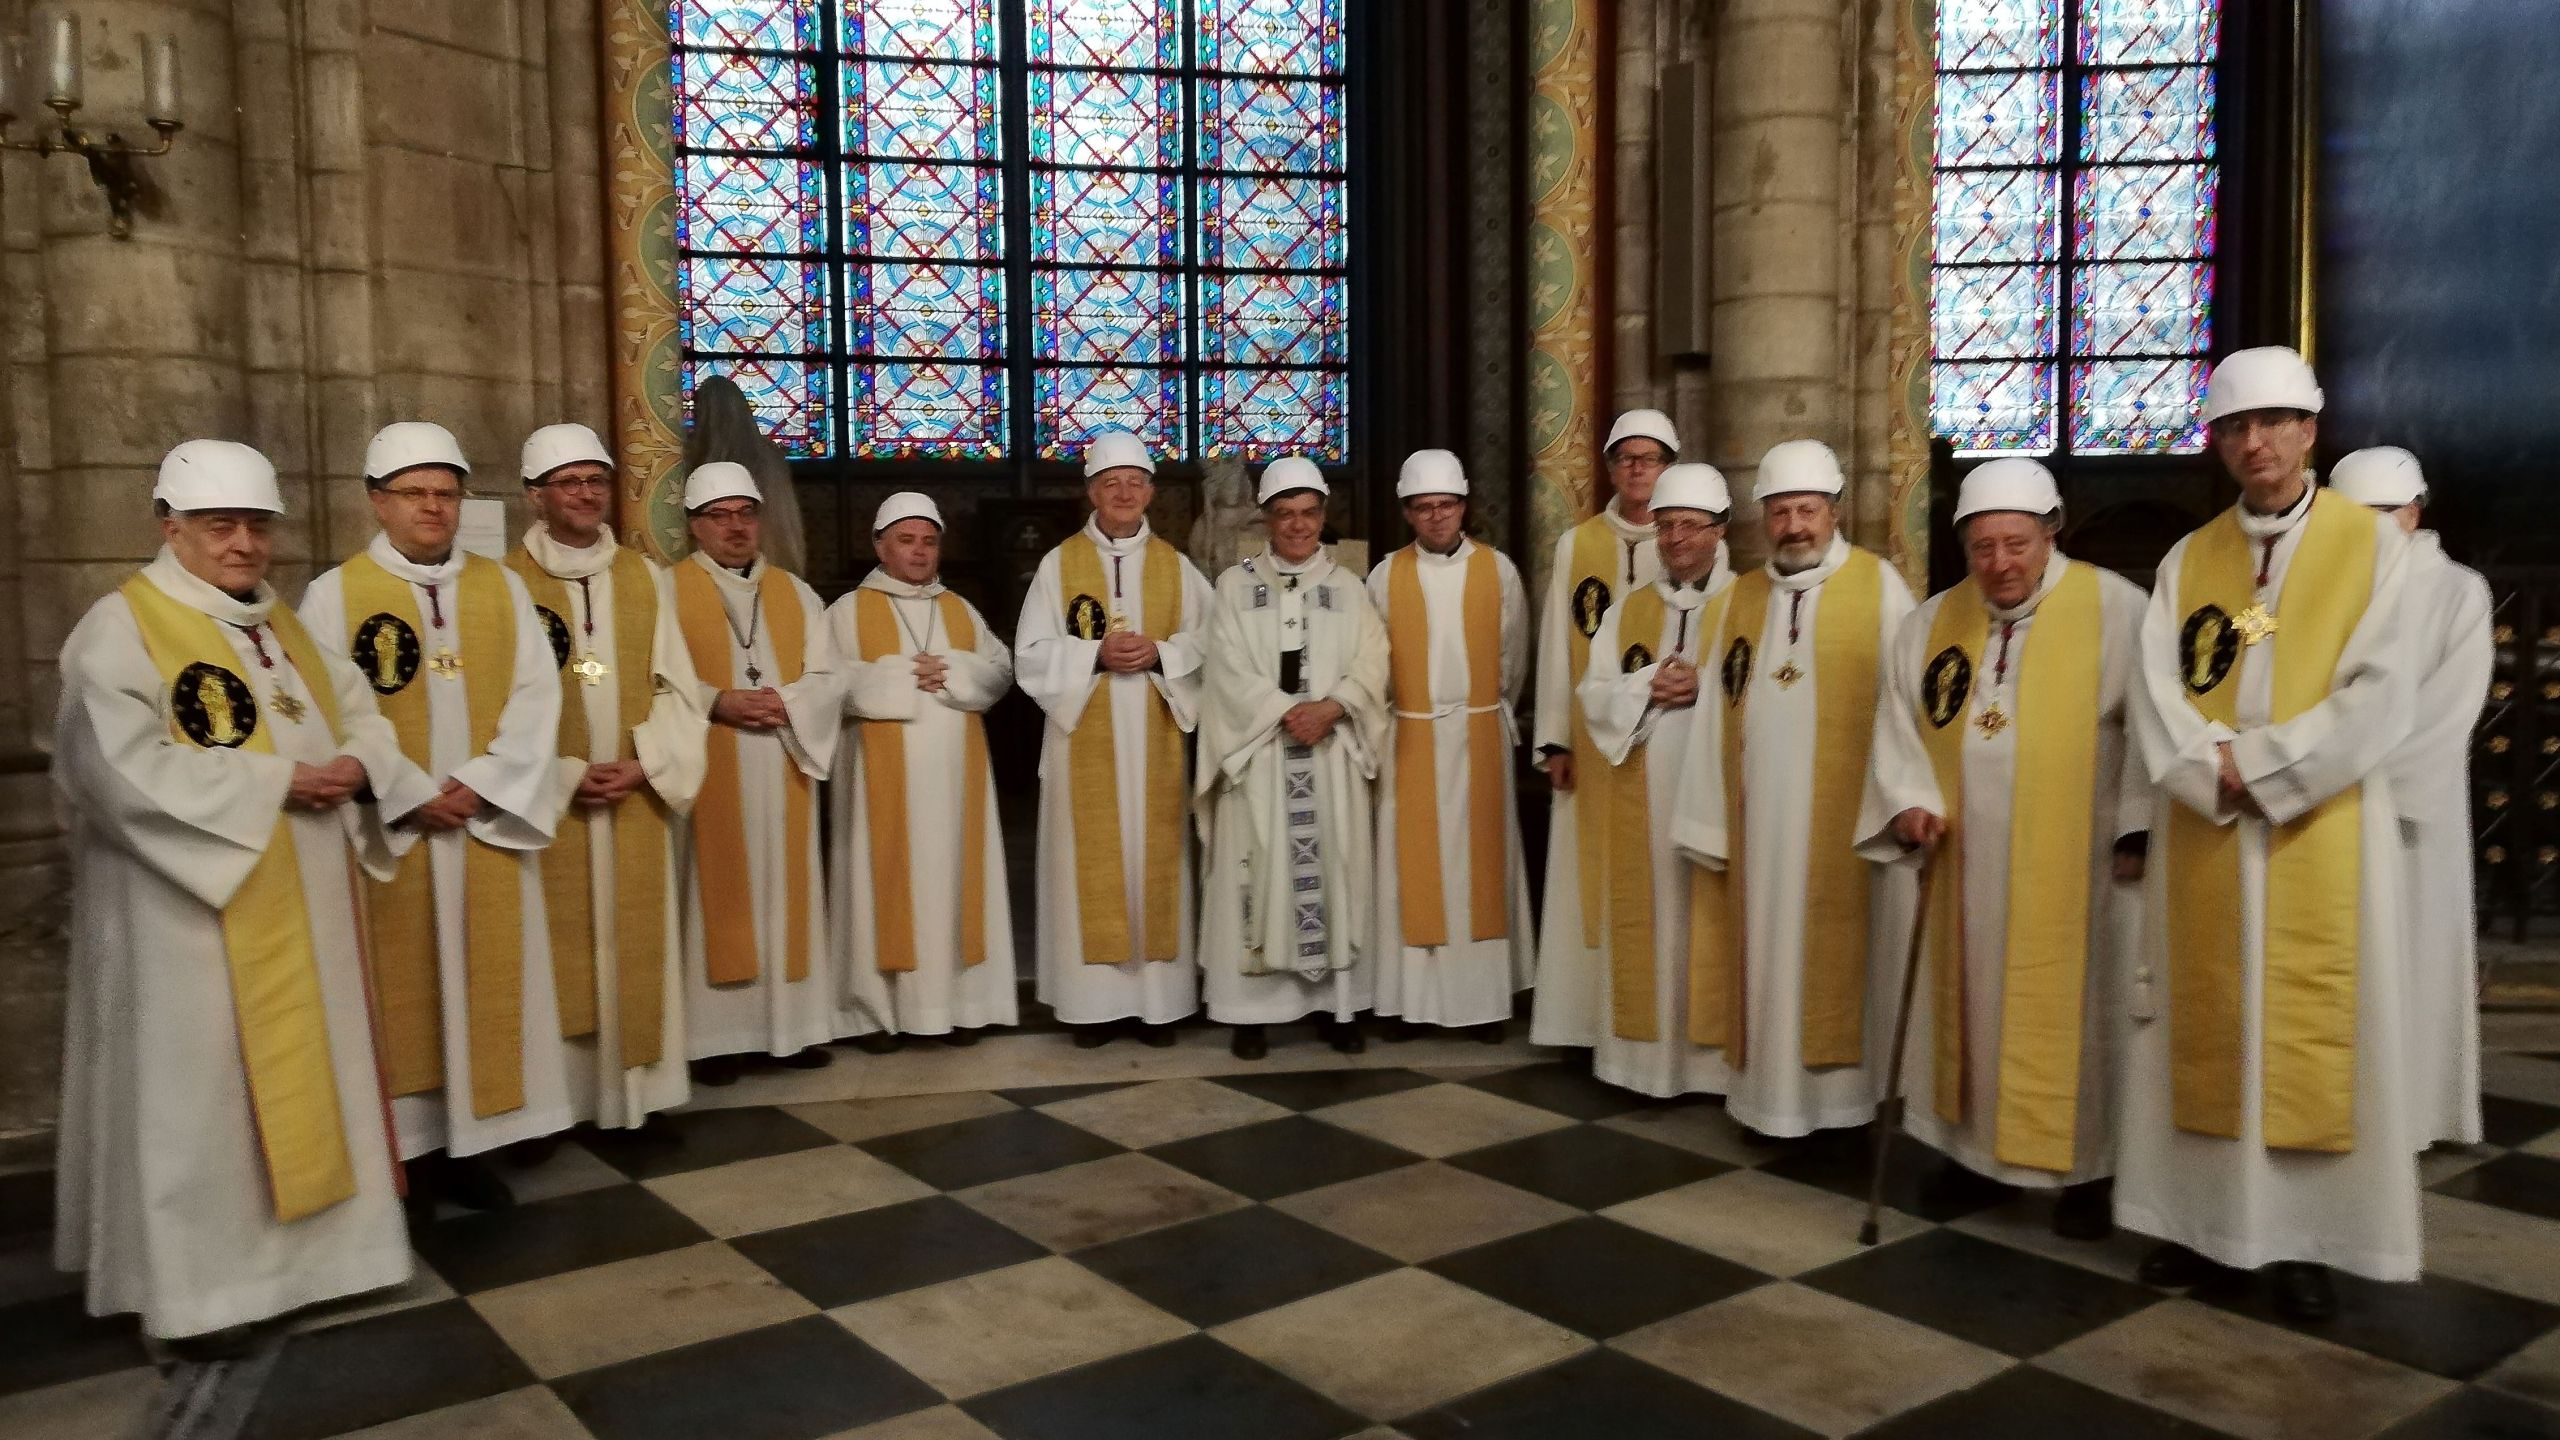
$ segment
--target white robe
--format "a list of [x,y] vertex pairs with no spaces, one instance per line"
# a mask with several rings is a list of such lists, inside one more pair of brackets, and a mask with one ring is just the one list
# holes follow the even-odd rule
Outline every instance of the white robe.
[[[788,907],[785,801],[786,767],[795,767],[814,782],[828,778],[842,719],[842,682],[825,612],[816,595],[798,576],[787,577],[803,613],[803,674],[791,685],[780,685],[770,622],[756,612],[755,598],[768,563],[759,557],[744,577],[696,552],[680,563],[699,566],[715,580],[726,612],[729,672],[733,688],[744,688],[751,663],[783,699],[789,724],[771,733],[734,729],[751,894],[704,897],[694,854],[703,838],[688,821],[679,845],[688,1055],[695,1060],[751,1052],[785,1057],[850,1033],[842,1023],[843,959],[829,921],[817,796],[812,797],[807,848],[810,954],[806,979],[788,980],[786,946]],[[709,904],[751,907],[757,917],[758,975],[749,981],[714,986],[708,979],[703,918]],[[709,715],[719,690],[697,678],[697,704]]]
[[[661,1061],[648,1066],[623,1064],[618,1013],[621,937],[617,933],[615,832],[608,822],[588,826],[588,901],[592,932],[597,1022],[595,1034],[565,1041],[571,1101],[578,1119],[607,1128],[638,1127],[649,1114],[686,1103],[690,1093],[685,1054],[673,819],[686,813],[704,777],[706,715],[699,706],[699,686],[676,619],[671,579],[665,568],[645,559],[658,602],[651,651],[653,694],[649,713],[627,724],[647,786],[672,814],[662,864],[666,874],[664,916],[654,934],[629,937],[628,944],[653,948],[662,959]],[[560,544],[538,524],[525,535],[525,549],[546,572],[564,580],[569,609],[562,618],[576,637],[574,653],[612,657],[618,653],[613,565],[618,546],[610,530],[584,550]],[[620,713],[621,686],[611,673],[589,685],[563,673],[563,702],[584,704],[590,754],[564,758],[591,763],[616,760],[625,719]],[[645,803],[636,792],[619,804]]]
[[[458,780],[478,794],[484,807],[465,829],[426,836],[432,880],[442,1003],[445,1088],[393,1100],[393,1125],[403,1160],[441,1149],[459,1157],[558,1132],[576,1121],[559,1025],[538,851],[549,844],[585,766],[556,756],[559,684],[548,635],[520,579],[508,570],[503,576],[514,611],[514,656],[461,655],[474,685],[509,677],[511,686],[488,749],[474,755],[463,676],[445,677],[423,663],[410,683],[427,685],[431,776]],[[466,836],[516,854],[521,908],[521,998],[523,1106],[486,1117],[474,1116],[471,1104],[448,1105],[448,1096],[471,1094],[467,960]],[[408,583],[421,629],[421,648],[431,654],[443,645],[432,622],[439,605],[449,628],[460,626],[458,580],[465,556],[458,546],[440,566],[411,563],[378,533],[366,552],[394,578]],[[343,657],[350,639],[341,566],[313,580],[298,611],[317,642]],[[448,628],[452,648],[461,651],[460,630]]]
[[[1099,641],[1079,639],[1066,630],[1059,550],[1043,557],[1026,596],[1016,631],[1018,684],[1045,711],[1040,766],[1041,800],[1035,868],[1037,996],[1066,1024],[1095,1024],[1133,1018],[1149,1024],[1166,1024],[1194,1013],[1199,1002],[1193,846],[1187,824],[1181,844],[1177,957],[1170,961],[1088,964],[1081,935],[1071,758],[1072,731],[1097,693],[1107,694],[1112,712],[1123,879],[1132,937],[1143,935],[1147,775],[1145,727],[1151,694],[1162,696],[1177,727],[1187,735],[1197,727],[1203,657],[1201,647],[1214,597],[1210,585],[1180,552],[1182,630],[1158,638],[1159,667],[1149,673],[1116,675],[1099,670]],[[1088,522],[1083,533],[1100,548],[1106,571],[1120,555],[1120,606],[1135,625],[1142,610],[1148,529],[1115,541]],[[1185,774],[1180,789],[1187,801],[1192,781]]]
[[[1225,1024],[1284,1023],[1315,1012],[1345,1020],[1374,1003],[1376,968],[1372,945],[1373,822],[1369,795],[1386,726],[1387,644],[1384,627],[1358,581],[1320,552],[1294,571],[1265,556],[1242,562],[1220,578],[1209,628],[1197,788],[1210,809],[1202,896],[1204,977],[1210,1019]],[[1302,960],[1291,945],[1287,798],[1284,794],[1284,736],[1279,721],[1300,699],[1277,688],[1286,619],[1293,612],[1302,623],[1308,698],[1339,701],[1347,714],[1312,750],[1327,947],[1323,956]],[[1259,941],[1270,973],[1245,973],[1248,938]],[[1317,968],[1311,977],[1289,968],[1302,962]],[[1284,584],[1292,573],[1300,583],[1293,593]]]
[[[1376,1013],[1439,1026],[1473,1026],[1510,1019],[1514,993],[1534,982],[1537,950],[1514,794],[1515,706],[1527,676],[1528,639],[1525,589],[1509,557],[1493,553],[1501,606],[1501,728],[1507,744],[1501,760],[1505,806],[1507,936],[1483,941],[1464,938],[1472,891],[1470,788],[1470,669],[1465,620],[1466,577],[1477,543],[1463,538],[1450,556],[1420,551],[1417,570],[1430,630],[1428,665],[1442,896],[1452,939],[1440,947],[1410,947],[1403,942],[1399,887],[1398,816],[1393,725],[1382,746],[1377,787]],[[1371,568],[1367,590],[1382,620],[1388,614],[1391,556]]]
[[[193,746],[171,737],[164,685],[126,599],[113,593],[95,602],[64,645],[53,771],[68,828],[74,887],[54,1250],[59,1268],[86,1272],[90,1313],[139,1312],[146,1334],[177,1338],[261,1320],[314,1303],[405,1282],[412,1267],[386,1132],[354,900],[355,864],[387,876],[411,837],[388,833],[383,821],[434,797],[435,786],[403,758],[360,672],[331,658],[325,675],[301,675],[264,619],[276,600],[267,586],[245,604],[186,573],[166,551],[143,572],[161,592],[222,622],[236,673],[262,695],[282,691],[303,703],[300,722],[261,706],[275,753]],[[264,853],[280,811],[288,815],[317,963],[337,1097],[357,1193],[290,1224],[276,1221],[248,1097],[220,913]],[[324,765],[343,752],[362,762],[378,801],[322,812],[282,811],[296,764]],[[322,685],[335,694],[346,739],[336,744],[312,695]],[[254,644],[239,625],[261,626]]]
[[[1578,695],[1593,739],[1613,766],[1624,765],[1640,745],[1645,755],[1648,852],[1643,861],[1651,872],[1656,1040],[1620,1038],[1609,1020],[1615,1009],[1613,970],[1604,958],[1597,966],[1597,1015],[1593,1067],[1596,1078],[1660,1099],[1692,1093],[1724,1094],[1733,1075],[1721,1049],[1694,1046],[1686,1039],[1689,996],[1690,866],[1672,845],[1672,831],[1700,713],[1716,696],[1713,666],[1702,664],[1710,602],[1731,585],[1731,573],[1719,565],[1701,587],[1684,589],[1656,579],[1652,587],[1663,596],[1667,640],[1623,634],[1624,603],[1612,607],[1595,636]],[[1650,689],[1664,661],[1675,655],[1701,667],[1699,704],[1672,709],[1654,706]],[[1622,675],[1619,664],[1627,646],[1636,642],[1657,652],[1654,662]],[[1612,865],[1636,863],[1636,857],[1612,855]]]
[[[2288,722],[2270,725],[2275,651],[2285,637],[2242,649],[2236,668],[2238,733],[2204,717],[2186,697],[2178,636],[2188,609],[2178,591],[2189,536],[2163,560],[2142,631],[2144,701],[2133,708],[2143,756],[2156,787],[2153,835],[2165,836],[2173,804],[2239,828],[2244,1030],[2241,1133],[2236,1140],[2180,1131],[2172,1107],[2166,863],[2156,854],[2147,874],[2145,970],[2138,970],[2123,1082],[2115,1217],[2126,1228],[2187,1246],[2226,1265],[2249,1268],[2286,1260],[2318,1262],[2381,1281],[2418,1279],[2421,1251],[2417,1133],[2411,1119],[2397,814],[2385,761],[2410,726],[2412,660],[2404,636],[2408,546],[2394,522],[2375,516],[2380,531],[2370,604],[2346,645],[2329,698]],[[2361,782],[2363,832],[2353,1149],[2343,1155],[2267,1149],[2260,1139],[2267,822],[2220,807],[2216,745],[2227,740],[2249,793],[2269,819],[2283,824]],[[2265,596],[2279,596],[2300,540],[2302,507],[2279,517],[2240,516],[2253,539],[2279,533]]]
[[[2100,570],[2100,672],[2091,810],[2089,943],[2083,980],[2081,1038],[2072,1169],[2066,1174],[2003,1163],[1997,1158],[1996,1139],[2017,753],[2021,730],[2038,721],[2018,706],[2039,606],[2069,567],[2057,549],[2036,592],[2015,611],[1994,610],[1963,713],[1949,723],[1963,727],[1961,825],[1965,1090],[1972,1100],[1961,1125],[1942,1120],[1935,1101],[1935,1012],[1929,952],[1923,949],[1904,1069],[1905,1130],[1971,1171],[2008,1185],[2041,1189],[2093,1180],[2113,1173],[2113,1078],[2125,1022],[2124,967],[2138,936],[2138,887],[2112,878],[2116,842],[2150,824],[2148,777],[2128,749],[2126,703],[2134,693],[2145,592],[2111,572]],[[1872,767],[1856,834],[1867,859],[1918,871],[1922,853],[1902,848],[1889,829],[1897,814],[1915,808],[1944,819],[1947,808],[1921,727],[1918,708],[1934,622],[1955,591],[1927,599],[1901,624],[1880,683]],[[2015,722],[1985,738],[1971,722],[1995,698]],[[1898,999],[1904,953],[1898,953],[1879,981]],[[2003,621],[2010,622],[2005,681],[1998,674]]]
[[[941,616],[942,585],[909,586],[876,569],[828,610],[831,639],[845,682],[845,711],[851,721],[897,721],[904,726],[905,794],[916,968],[891,974],[880,971],[868,810],[871,785],[857,723],[846,725],[829,789],[837,950],[846,957],[850,1003],[841,1027],[846,1033],[938,1034],[1017,1022],[1017,984],[1003,842],[991,773],[975,797],[964,791],[966,724],[1000,699],[1011,683],[1011,654],[974,606],[968,609],[978,635],[973,649],[955,650]],[[960,931],[966,812],[970,805],[984,805],[988,821],[983,843],[985,955],[976,966],[961,964]],[[902,637],[896,653],[862,662],[856,605],[863,589],[890,596]],[[928,695],[916,683],[914,656],[940,654],[948,665],[942,692]]]
[[[1738,899],[1745,911],[1748,1060],[1732,1077],[1726,1109],[1737,1121],[1767,1135],[1788,1137],[1864,1123],[1872,1117],[1890,1047],[1901,961],[1907,951],[1914,893],[1909,874],[1877,867],[1870,876],[1869,959],[1862,1064],[1809,1069],[1802,1063],[1803,951],[1813,780],[1817,765],[1860,765],[1861,756],[1829,757],[1815,753],[1820,676],[1815,636],[1828,581],[1852,552],[1838,537],[1819,564],[1793,575],[1775,574],[1748,697],[1742,758],[1747,804],[1746,871]],[[1722,758],[1724,705],[1712,703],[1691,731],[1687,775],[1672,841],[1699,862],[1722,869],[1730,855]],[[1914,603],[1897,570],[1882,567],[1877,644],[1886,648]],[[1797,626],[1800,638],[1790,645],[1790,593],[1805,594]],[[1791,658],[1803,674],[1796,684],[1782,687],[1773,677]]]
[[2415,1128],[2411,1140],[2422,1146],[2440,1141],[2477,1145],[2482,1139],[2476,900],[2469,767],[2474,729],[2485,704],[2494,664],[2491,592],[2480,574],[2445,557],[2437,534],[2422,530],[2410,538],[2407,633],[2418,667],[2412,728],[2386,764],[2398,810],[2406,884],[2408,1035],[2413,1054],[2409,1096]]

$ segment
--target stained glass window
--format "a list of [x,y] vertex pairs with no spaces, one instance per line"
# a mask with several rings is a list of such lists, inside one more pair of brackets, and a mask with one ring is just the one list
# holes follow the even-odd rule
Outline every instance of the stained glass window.
[[687,382],[716,371],[739,381],[774,436],[798,457],[1066,457],[1099,427],[1130,428],[1165,456],[1302,454],[1339,461],[1348,445],[1344,0],[673,0],[681,352]]
[[1931,425],[1961,455],[2186,453],[2202,448],[2199,406],[2212,336],[2218,190],[2215,108],[2220,22],[2219,0],[1939,0],[1932,298]]

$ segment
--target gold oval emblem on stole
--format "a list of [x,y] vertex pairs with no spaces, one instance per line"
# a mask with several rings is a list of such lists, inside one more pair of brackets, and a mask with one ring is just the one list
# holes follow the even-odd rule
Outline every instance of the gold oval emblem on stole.
[[1104,607],[1097,597],[1087,594],[1078,594],[1067,605],[1067,623],[1070,633],[1079,639],[1097,641],[1104,638],[1108,630],[1108,618]]
[[1627,647],[1622,656],[1622,673],[1631,673],[1652,663],[1654,658],[1649,648],[1639,642]]
[[2229,616],[2218,606],[2207,604],[2190,613],[2180,630],[2180,655],[2182,679],[2190,694],[2202,695],[2214,689],[2229,675],[2241,644]]
[[385,696],[404,689],[416,676],[422,659],[419,641],[414,629],[402,618],[385,612],[371,615],[357,627],[350,659],[365,673],[374,691]]
[[243,679],[229,670],[202,661],[187,665],[172,682],[171,711],[185,736],[202,748],[235,748],[246,742],[257,729],[258,713],[253,693]]
[[1721,684],[1729,705],[1738,704],[1744,696],[1752,677],[1754,657],[1753,646],[1748,638],[1736,637],[1727,651],[1721,667]]
[[1925,713],[1933,727],[1943,729],[1964,713],[1969,696],[1973,673],[1970,660],[1959,646],[1950,645],[1931,660],[1922,677],[1922,701]]
[[571,657],[572,649],[570,630],[565,618],[550,608],[536,603],[535,608],[543,626],[555,661],[555,668],[565,667]]
[[1597,576],[1585,576],[1572,591],[1571,608],[1573,623],[1587,641],[1595,636],[1612,602],[1609,586]]

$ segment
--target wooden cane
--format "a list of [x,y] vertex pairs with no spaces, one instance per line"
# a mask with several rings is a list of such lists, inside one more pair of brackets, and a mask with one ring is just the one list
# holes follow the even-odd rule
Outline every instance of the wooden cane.
[[[1858,1235],[1858,1244],[1870,1247],[1878,1243],[1888,1158],[1893,1137],[1901,1126],[1903,1098],[1903,1071],[1908,1033],[1928,915],[1932,878],[1937,852],[1934,847],[1924,855],[1918,878],[1918,892],[1891,1048],[1886,1095],[1875,1116],[1869,1197],[1866,1216]],[[1952,835],[1942,837],[1939,844],[1952,843]]]

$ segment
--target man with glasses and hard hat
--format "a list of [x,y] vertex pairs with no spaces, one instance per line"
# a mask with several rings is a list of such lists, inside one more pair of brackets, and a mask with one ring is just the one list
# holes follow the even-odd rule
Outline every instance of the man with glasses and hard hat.
[[379,1084],[352,867],[386,878],[414,836],[384,822],[434,800],[438,787],[405,758],[361,673],[314,642],[267,582],[272,521],[284,512],[272,464],[249,446],[202,438],[181,443],[161,463],[152,503],[165,543],[157,558],[91,607],[64,645],[53,773],[69,817],[73,909],[55,1231],[56,1264],[86,1274],[90,1313],[138,1312],[144,1333],[199,1361],[242,1353],[253,1325],[300,1307],[406,1282],[412,1270]]
[[1932,851],[1929,933],[1914,1019],[1904,1128],[1958,1167],[2000,1185],[2059,1192],[2051,1225],[2066,1238],[2103,1239],[2110,1231],[2106,1182],[2114,1167],[2112,1096],[2123,1019],[2124,967],[2150,815],[2148,776],[2128,749],[2127,698],[2138,700],[2138,635],[2146,596],[2136,585],[2060,552],[2061,499],[2052,475],[2036,460],[2004,457],[1978,466],[1962,480],[1953,519],[1969,578],[1924,602],[1903,623],[1885,660],[1865,802],[1856,825],[1860,853],[1881,864],[1916,864]]
[[301,619],[321,644],[348,656],[366,675],[408,758],[439,781],[443,793],[405,819],[428,834],[390,882],[367,884],[373,984],[398,1151],[412,1163],[413,1194],[486,1210],[513,1203],[504,1182],[472,1157],[497,1147],[553,1135],[573,1124],[539,853],[552,840],[585,766],[557,755],[561,694],[549,636],[521,579],[499,562],[463,552],[456,541],[469,468],[452,436],[439,425],[412,421],[386,425],[367,447],[363,476],[380,531],[363,552],[313,581],[300,604]]
[[616,471],[611,454],[588,426],[564,422],[536,429],[522,444],[519,472],[536,519],[507,561],[531,593],[561,679],[562,703],[557,749],[565,759],[584,765],[573,803],[542,863],[556,989],[575,1114],[603,1128],[633,1128],[688,1099],[672,819],[687,809],[704,776],[706,719],[676,617],[670,577],[637,549],[619,545],[612,527]]
[[2116,1208],[2119,1224],[2165,1242],[2141,1266],[2147,1283],[2192,1286],[2231,1268],[2270,1267],[2279,1311],[2310,1321],[2335,1313],[2331,1266],[2377,1280],[2415,1281],[2420,1275],[2419,1128],[2412,1112],[2400,827],[2388,760],[2408,732],[2417,661],[2404,639],[2410,547],[2397,522],[2313,484],[2308,464],[2324,399],[2309,366],[2290,349],[2236,351],[2211,372],[2203,413],[2214,454],[2242,489],[2240,503],[2174,545],[2160,567],[2142,631],[2141,748],[2157,791],[2149,881],[2147,983],[2137,987],[2125,1075]]

